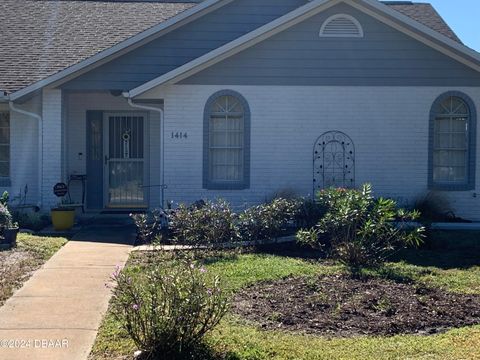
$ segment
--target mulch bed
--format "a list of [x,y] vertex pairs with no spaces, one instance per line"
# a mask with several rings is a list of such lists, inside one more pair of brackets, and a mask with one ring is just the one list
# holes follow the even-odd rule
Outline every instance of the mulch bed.
[[480,324],[480,296],[448,293],[440,289],[433,289],[420,285],[401,283],[379,278],[370,278],[354,279],[345,275],[333,275],[314,278],[288,278],[278,281],[257,283],[237,293],[233,305],[234,312],[268,330],[279,330],[300,331],[313,334],[345,337],[359,335],[377,335],[390,336],[400,334],[432,334],[442,332],[448,329]]

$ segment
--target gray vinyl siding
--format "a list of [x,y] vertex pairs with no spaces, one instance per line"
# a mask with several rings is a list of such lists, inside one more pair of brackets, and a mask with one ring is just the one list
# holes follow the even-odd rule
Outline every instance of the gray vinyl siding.
[[171,32],[137,49],[91,71],[63,85],[62,89],[79,90],[129,90],[170,71],[261,26],[281,16],[306,3],[306,0],[261,0],[236,0],[193,22]]
[[[383,23],[345,4],[339,4],[288,29],[181,82],[181,84],[225,85],[287,85],[306,86],[313,85],[350,86],[480,86],[480,74],[472,69]],[[362,25],[364,32],[364,38],[319,38],[320,27],[327,18],[337,13],[345,13],[354,16]]]

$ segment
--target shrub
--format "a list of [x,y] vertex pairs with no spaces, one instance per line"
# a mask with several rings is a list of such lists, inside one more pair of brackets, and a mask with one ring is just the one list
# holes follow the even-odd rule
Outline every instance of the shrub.
[[204,336],[218,324],[227,311],[228,307],[228,299],[221,287],[219,277],[210,277],[204,268],[199,268],[185,260],[180,260],[174,265],[157,264],[147,271],[130,274],[117,270],[113,276],[117,284],[112,301],[112,308],[115,316],[119,321],[140,350],[144,351],[149,358],[164,359],[177,359],[182,358],[193,350],[201,343]]
[[300,228],[311,228],[316,225],[321,218],[325,215],[326,209],[324,205],[317,202],[311,199],[303,199],[299,202],[299,206],[295,218],[296,225]]
[[214,201],[203,202],[197,206],[188,207],[184,205],[173,211],[169,218],[169,226],[174,242],[186,244],[194,246],[205,245],[212,245],[221,243],[238,241],[239,237],[238,228],[236,224],[237,215],[233,212],[228,203],[222,200]]
[[5,191],[0,198],[0,230],[3,235],[3,230],[8,228],[12,228],[14,224],[13,222],[13,218],[10,211],[8,207],[9,198],[9,194]]
[[165,226],[167,222],[167,216],[164,210],[156,209],[148,214],[144,213],[134,214],[130,214],[130,216],[133,220],[137,229],[137,238],[140,242],[145,243],[160,242],[162,238],[162,234],[164,230]]
[[3,229],[7,228],[11,228],[13,224],[12,215],[11,215],[9,210],[8,207],[0,203],[0,228]]
[[299,200],[290,200],[278,198],[268,203],[252,207],[246,210],[239,215],[239,223],[240,233],[245,241],[254,241],[273,238],[280,236],[284,231],[288,225],[294,221],[297,215],[300,204]]
[[43,213],[38,212],[16,211],[12,212],[13,221],[18,223],[19,227],[23,229],[27,229],[35,231],[39,231],[43,229],[48,226],[51,222],[49,216]]
[[333,189],[322,191],[318,194],[318,201],[326,207],[327,211],[325,215],[316,226],[316,232],[304,233],[299,233],[298,239],[300,243],[307,244],[316,247],[321,247],[325,244],[321,242],[319,235],[323,234],[327,236],[331,243],[331,252],[333,256],[348,267],[352,273],[357,273],[361,267],[380,265],[394,250],[411,245],[417,246],[421,244],[424,231],[423,227],[410,226],[408,222],[417,219],[419,215],[418,211],[408,212],[402,209],[398,209],[394,200],[381,198],[375,199],[372,194],[371,186],[367,184],[359,190]]
[[422,219],[428,222],[434,222],[438,221],[440,222],[449,221],[455,218],[455,216],[453,212],[450,204],[448,200],[445,196],[440,193],[432,191],[424,195],[417,198],[415,202],[414,208],[419,211],[422,215]]

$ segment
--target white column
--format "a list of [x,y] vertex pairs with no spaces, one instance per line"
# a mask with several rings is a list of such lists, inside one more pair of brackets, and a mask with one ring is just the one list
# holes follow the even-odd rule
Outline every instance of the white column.
[[62,138],[63,134],[62,127],[62,91],[55,89],[43,89],[42,125],[43,145],[42,160],[40,163],[42,167],[41,201],[44,210],[48,210],[52,207],[58,204],[59,200],[53,193],[53,188],[56,183],[63,181],[62,176]]

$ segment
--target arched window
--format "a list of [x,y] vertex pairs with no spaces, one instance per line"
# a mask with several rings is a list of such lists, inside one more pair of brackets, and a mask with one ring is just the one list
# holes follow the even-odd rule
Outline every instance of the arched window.
[[475,188],[475,150],[476,114],[474,105],[471,99],[463,93],[451,92],[441,95],[434,103],[431,110],[430,129],[430,187],[441,190],[470,190]]
[[250,110],[247,102],[239,93],[229,90],[224,90],[213,95],[206,103],[204,118],[204,187],[208,189],[244,189],[249,187],[250,151]]
[[346,14],[337,14],[328,18],[323,24],[320,31],[320,37],[353,37],[362,38],[364,35],[363,29],[361,25],[358,20],[351,16]]

